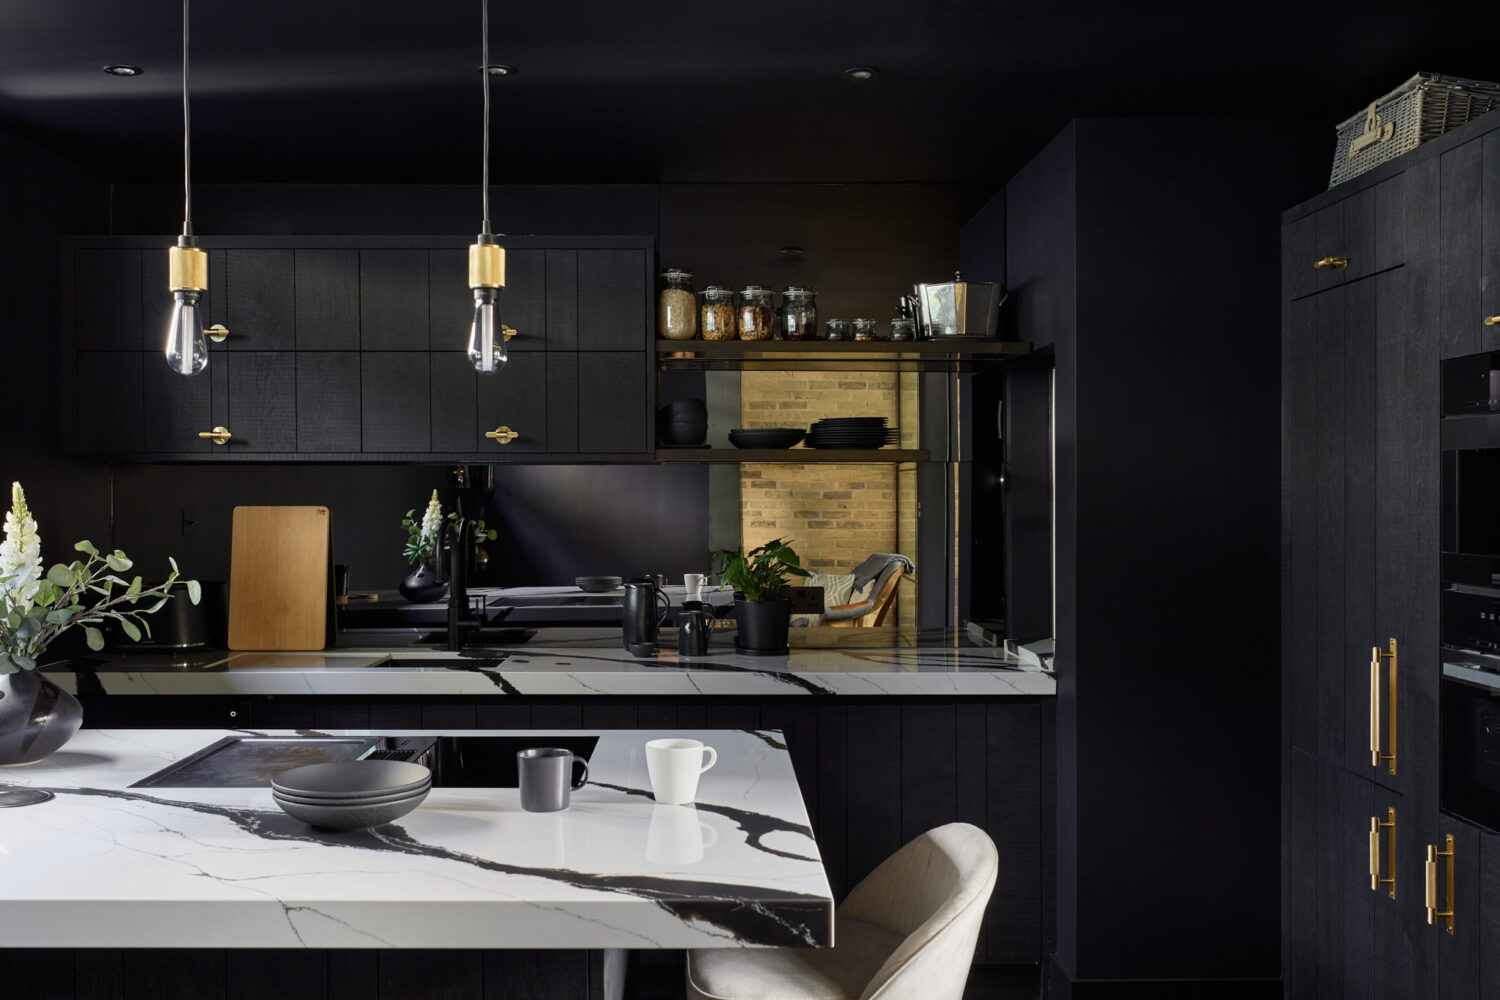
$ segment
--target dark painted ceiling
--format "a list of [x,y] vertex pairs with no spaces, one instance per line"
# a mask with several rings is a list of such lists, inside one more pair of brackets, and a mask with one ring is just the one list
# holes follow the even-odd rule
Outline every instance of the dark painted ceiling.
[[[938,0],[768,0],[764,2],[605,0],[492,1],[491,61],[519,66],[520,74],[493,85],[495,182],[804,181],[884,180],[1001,182],[1072,117],[1217,115],[1303,118],[1330,127],[1419,68],[1500,80],[1500,50],[1494,30],[1421,1],[1240,4]],[[192,11],[195,180],[467,182],[478,177],[480,0],[199,0]],[[180,5],[174,0],[0,0],[0,121],[121,181],[170,179],[180,167],[179,67]],[[99,67],[116,61],[140,64],[147,72],[136,78],[108,77]],[[868,84],[849,83],[838,71],[867,63],[882,71]],[[1277,137],[1249,129],[1246,154]]]

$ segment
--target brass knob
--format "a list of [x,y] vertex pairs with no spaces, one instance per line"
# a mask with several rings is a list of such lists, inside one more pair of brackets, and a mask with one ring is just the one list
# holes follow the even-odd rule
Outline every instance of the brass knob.
[[216,343],[221,343],[228,338],[229,332],[225,326],[221,324],[215,324],[205,329],[204,333],[208,338]]
[[206,432],[198,432],[198,438],[211,440],[215,445],[223,445],[227,443],[232,436],[231,432],[224,426],[216,426],[212,431]]
[[519,434],[508,427],[503,425],[495,430],[485,432],[484,436],[489,439],[495,440],[498,444],[507,444],[513,441],[520,436]]
[[502,323],[501,328],[504,341],[509,341],[517,335],[517,331],[507,325]]
[[1313,264],[1316,269],[1325,269],[1329,268],[1340,271],[1344,270],[1348,264],[1348,259],[1343,255],[1324,257]]
[[1488,316],[1483,319],[1483,325],[1490,326],[1500,325],[1500,315],[1491,315],[1493,316]]

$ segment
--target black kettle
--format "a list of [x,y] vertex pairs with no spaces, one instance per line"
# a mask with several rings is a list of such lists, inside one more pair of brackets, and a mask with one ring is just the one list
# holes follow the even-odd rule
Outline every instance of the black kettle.
[[670,600],[655,580],[648,578],[628,580],[624,585],[624,593],[622,615],[623,647],[637,656],[649,656],[654,654],[659,627],[670,609]]

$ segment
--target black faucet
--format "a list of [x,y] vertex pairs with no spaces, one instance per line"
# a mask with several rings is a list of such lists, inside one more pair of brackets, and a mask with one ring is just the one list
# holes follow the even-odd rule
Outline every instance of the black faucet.
[[475,522],[469,519],[460,517],[446,523],[444,533],[448,540],[450,561],[448,607],[448,625],[447,648],[451,651],[461,651],[465,645],[464,632],[466,628],[480,628],[483,624],[482,616],[479,620],[468,618],[468,565],[475,538]]

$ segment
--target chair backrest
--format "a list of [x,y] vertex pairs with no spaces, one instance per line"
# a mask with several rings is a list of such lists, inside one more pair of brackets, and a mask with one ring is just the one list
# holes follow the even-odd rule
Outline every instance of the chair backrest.
[[961,1000],[985,908],[995,885],[999,858],[994,843],[985,832],[970,824],[956,823],[935,828],[914,839],[888,858],[854,888],[838,909],[841,916],[868,922],[905,936],[905,940],[888,958],[862,992],[860,1000]]

